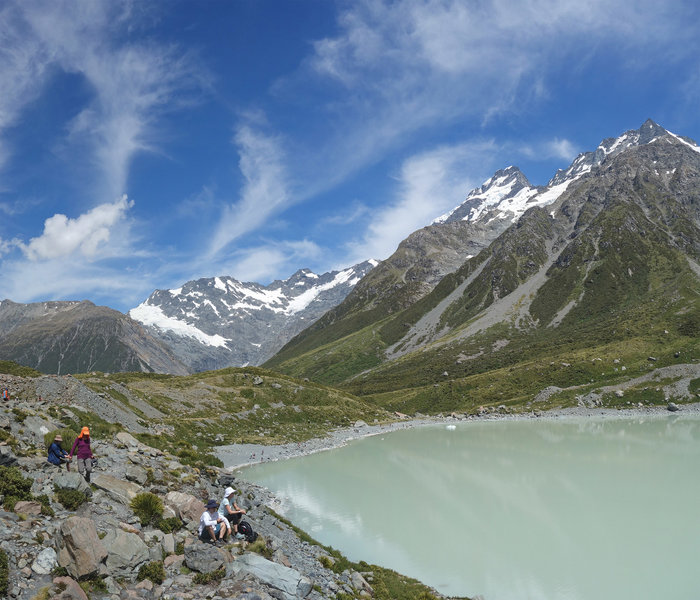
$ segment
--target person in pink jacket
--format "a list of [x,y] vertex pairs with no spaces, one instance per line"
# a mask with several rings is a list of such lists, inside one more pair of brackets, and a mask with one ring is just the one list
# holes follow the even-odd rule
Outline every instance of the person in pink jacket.
[[80,433],[74,442],[69,455],[69,459],[72,459],[73,455],[77,453],[78,472],[84,476],[87,482],[90,482],[92,467],[92,462],[93,456],[90,445],[90,433],[88,427],[83,427]]

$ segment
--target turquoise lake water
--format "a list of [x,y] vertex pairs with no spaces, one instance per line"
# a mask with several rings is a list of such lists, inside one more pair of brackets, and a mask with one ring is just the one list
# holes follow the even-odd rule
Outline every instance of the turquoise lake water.
[[629,419],[579,419],[477,422],[459,423],[453,431],[443,426],[421,427],[354,441],[345,447],[292,460],[264,464],[246,469],[242,475],[273,490],[282,503],[284,515],[319,541],[342,551],[348,558],[378,564],[416,578],[448,595],[481,596],[486,600],[696,600],[700,599],[700,417],[673,416]]

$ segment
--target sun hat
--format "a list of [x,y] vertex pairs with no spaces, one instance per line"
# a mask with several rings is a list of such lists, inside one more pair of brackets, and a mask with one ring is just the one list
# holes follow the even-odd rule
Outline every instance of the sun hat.
[[225,489],[224,496],[224,497],[229,498],[227,497],[234,493],[235,493],[235,491],[232,487],[228,487]]
[[81,430],[80,435],[77,437],[82,437],[86,435],[89,436],[90,434],[89,428],[86,426],[84,426]]
[[59,434],[57,434],[54,439],[54,441],[63,441],[63,439],[61,435]]
[[218,507],[218,503],[214,499],[210,499],[207,503],[206,505],[206,509],[214,508]]

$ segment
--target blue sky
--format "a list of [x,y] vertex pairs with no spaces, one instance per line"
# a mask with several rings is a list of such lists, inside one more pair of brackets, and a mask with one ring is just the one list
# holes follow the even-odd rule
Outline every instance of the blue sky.
[[543,184],[580,152],[594,149],[601,140],[638,127],[649,117],[673,132],[700,140],[700,8],[695,1],[563,0],[415,0],[334,2],[330,0],[66,1],[0,0],[0,297],[20,302],[83,298],[124,311],[142,302],[156,288],[174,288],[191,279],[223,275],[266,284],[306,266],[319,273],[390,254],[404,237],[460,203],[468,192],[500,168],[517,164],[534,184]]

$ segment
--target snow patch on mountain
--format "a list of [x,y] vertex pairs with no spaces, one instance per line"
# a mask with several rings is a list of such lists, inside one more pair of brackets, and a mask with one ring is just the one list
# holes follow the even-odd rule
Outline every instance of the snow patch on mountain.
[[177,319],[166,316],[158,306],[149,305],[144,303],[129,311],[129,316],[133,319],[140,322],[145,326],[159,329],[161,331],[168,331],[180,336],[192,338],[205,345],[215,347],[226,347],[231,340],[218,335],[210,335],[203,332],[192,325]]

